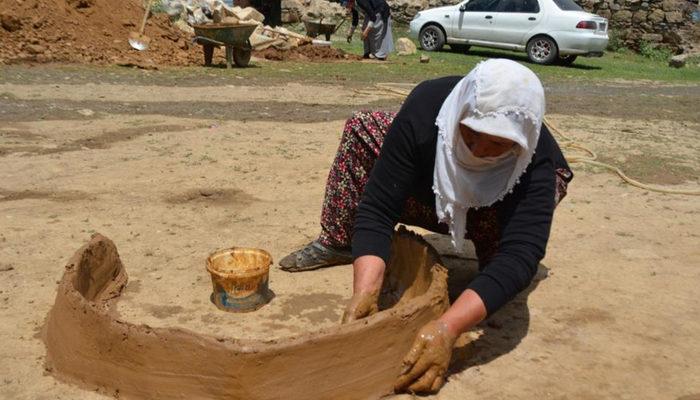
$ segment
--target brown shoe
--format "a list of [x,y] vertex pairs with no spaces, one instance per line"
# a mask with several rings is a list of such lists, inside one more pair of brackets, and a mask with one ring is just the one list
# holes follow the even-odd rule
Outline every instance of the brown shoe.
[[349,249],[342,249],[326,246],[315,240],[303,248],[292,253],[282,259],[279,263],[282,270],[289,272],[298,272],[307,271],[330,266],[348,264],[352,263],[352,257]]

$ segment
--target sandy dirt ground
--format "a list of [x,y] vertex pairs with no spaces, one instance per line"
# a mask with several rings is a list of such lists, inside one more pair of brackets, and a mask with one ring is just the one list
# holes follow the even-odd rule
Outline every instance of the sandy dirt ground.
[[[212,287],[203,261],[210,252],[222,247],[249,246],[267,249],[276,260],[316,237],[326,174],[335,152],[345,117],[358,108],[398,109],[400,103],[394,96],[359,94],[342,85],[227,80],[226,94],[208,95],[211,79],[176,87],[164,74],[158,84],[141,80],[138,71],[100,81],[95,69],[40,68],[27,71],[17,67],[0,70],[0,311],[0,399],[101,399],[105,397],[57,381],[43,370],[45,351],[39,333],[67,259],[97,231],[114,240],[131,279],[118,310],[123,318],[152,326],[176,326],[211,335],[239,338],[280,338],[338,323],[352,287],[350,265],[297,274],[271,269],[271,286],[277,297],[256,314],[228,314],[217,310],[207,299]],[[633,188],[604,171],[574,164],[576,176],[568,195],[557,211],[547,254],[532,287],[469,334],[455,352],[450,379],[436,399],[700,399],[700,304],[696,298],[700,275],[700,199],[690,196],[666,195]],[[547,82],[549,118],[566,132],[599,153],[601,159],[624,167],[632,176],[652,183],[697,189],[700,158],[699,86],[608,83],[589,86],[563,82]],[[457,254],[444,237],[424,232],[444,257],[451,272],[451,290],[458,292],[474,272],[473,251]]]

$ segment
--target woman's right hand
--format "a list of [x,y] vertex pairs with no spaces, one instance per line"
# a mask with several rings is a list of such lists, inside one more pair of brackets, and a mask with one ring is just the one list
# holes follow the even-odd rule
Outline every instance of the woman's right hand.
[[347,306],[344,312],[341,323],[344,324],[372,315],[378,312],[378,292],[363,292],[354,294]]
[[356,258],[353,263],[353,296],[347,306],[343,315],[342,322],[343,324],[367,317],[379,311],[377,303],[383,281],[384,273],[386,266],[384,261],[379,257],[371,255],[367,255]]

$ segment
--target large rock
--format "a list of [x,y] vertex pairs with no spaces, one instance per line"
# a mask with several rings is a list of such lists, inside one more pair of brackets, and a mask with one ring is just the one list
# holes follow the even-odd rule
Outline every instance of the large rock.
[[417,53],[417,48],[415,44],[411,40],[407,38],[399,38],[396,43],[396,48],[398,55],[411,55]]
[[241,21],[253,21],[262,22],[264,19],[264,15],[252,7],[240,8],[242,7],[234,7],[232,10],[233,15]]
[[641,39],[647,42],[649,42],[658,43],[663,41],[663,36],[660,34],[651,33],[648,33],[641,35]]
[[303,19],[309,19],[313,20],[322,18],[327,21],[333,21],[337,23],[346,16],[346,9],[338,3],[334,3],[324,0],[311,0],[311,1],[305,11]]
[[632,17],[632,12],[627,10],[623,10],[616,12],[612,17],[613,21],[619,23],[628,23],[631,21]]
[[646,21],[647,17],[647,13],[648,12],[641,10],[634,13],[632,19],[633,22],[638,24]]
[[672,23],[679,23],[683,21],[683,14],[679,11],[673,11],[669,12],[665,12],[665,18],[667,22]]
[[431,7],[428,0],[387,0],[391,10],[393,20],[401,22],[408,22],[420,11]]
[[657,9],[653,11],[647,17],[649,21],[655,24],[656,24],[663,21],[665,17],[665,13],[662,11]]
[[683,5],[683,2],[678,0],[664,0],[662,4],[663,11],[669,12],[672,11],[677,11],[681,10],[681,6]]
[[666,43],[670,44],[675,47],[679,47],[681,46],[683,42],[683,38],[678,32],[669,30],[669,31],[663,33],[663,41]]
[[669,66],[672,67],[677,68],[681,68],[685,66],[687,59],[687,54],[682,54],[674,56],[673,56],[669,62]]
[[287,23],[299,22],[304,14],[304,7],[300,0],[282,0],[281,4],[282,16],[282,22]]

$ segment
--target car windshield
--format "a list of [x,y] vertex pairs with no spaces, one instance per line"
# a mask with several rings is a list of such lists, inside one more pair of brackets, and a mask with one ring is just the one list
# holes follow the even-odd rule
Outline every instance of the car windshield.
[[584,11],[579,5],[574,2],[574,0],[553,0],[556,5],[562,10],[567,11]]

